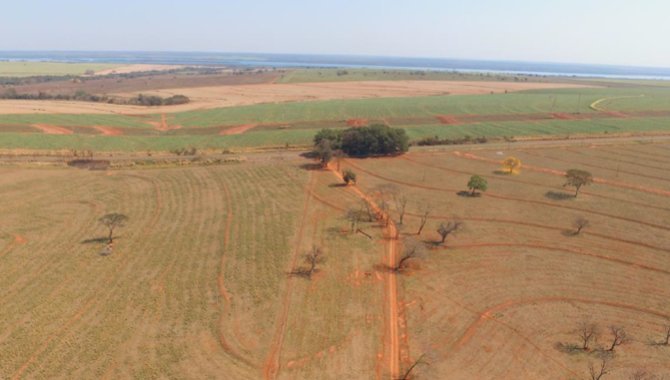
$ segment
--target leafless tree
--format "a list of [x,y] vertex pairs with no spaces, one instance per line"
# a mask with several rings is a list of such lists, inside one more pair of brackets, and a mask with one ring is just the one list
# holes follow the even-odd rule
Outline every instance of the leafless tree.
[[407,368],[407,370],[399,377],[395,379],[398,380],[408,380],[412,379],[412,375],[414,370],[420,365],[430,365],[424,360],[425,354],[422,354],[411,366]]
[[579,235],[583,229],[589,227],[590,223],[588,219],[587,219],[582,216],[578,216],[573,223],[573,225],[575,229],[575,235]]
[[99,222],[107,228],[109,232],[108,236],[108,240],[109,244],[113,244],[113,234],[115,229],[125,226],[125,225],[129,218],[126,215],[118,213],[111,213],[105,215],[99,219]]
[[395,266],[391,269],[395,272],[400,272],[405,269],[408,262],[413,259],[421,258],[425,252],[423,244],[420,242],[412,239],[407,241],[404,246],[403,252],[401,256],[398,260]]
[[317,271],[317,265],[325,262],[325,258],[321,249],[315,246],[314,246],[311,251],[304,255],[304,260],[308,267],[300,267],[295,269],[288,274],[292,275],[305,277],[311,279],[312,275]]
[[450,234],[455,233],[462,229],[463,225],[463,222],[456,220],[441,223],[437,230],[438,233],[441,237],[439,244],[444,244],[447,238]]
[[599,380],[603,377],[610,372],[609,363],[606,359],[602,359],[600,365],[594,365],[593,363],[589,363],[589,371],[591,380]]
[[420,236],[427,222],[428,218],[430,214],[430,210],[427,206],[426,208],[422,214],[421,215],[420,220],[420,224],[417,233],[418,236]]
[[365,211],[368,218],[367,221],[370,222],[374,221],[375,219],[375,214],[372,207],[370,203],[365,200],[361,200],[363,208]]
[[358,227],[358,225],[360,222],[362,218],[363,210],[359,209],[352,208],[348,209],[345,215],[346,219],[349,221],[350,227],[350,233],[354,233]]
[[598,331],[599,329],[595,323],[587,322],[581,322],[577,330],[577,333],[581,341],[583,350],[588,350],[591,342],[597,340]]
[[406,212],[407,202],[408,204],[408,199],[406,196],[402,195],[395,195],[394,197],[394,201],[396,210],[398,213],[398,225],[402,225],[404,220],[404,216]]
[[629,339],[626,332],[622,327],[614,326],[610,326],[609,329],[612,335],[612,341],[610,347],[607,351],[613,352],[616,347],[622,344],[627,343]]

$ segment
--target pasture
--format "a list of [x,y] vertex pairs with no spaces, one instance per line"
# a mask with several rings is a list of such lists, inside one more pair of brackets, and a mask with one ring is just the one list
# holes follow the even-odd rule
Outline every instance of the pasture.
[[[33,168],[9,164],[0,169],[3,222],[0,226],[0,312],[5,323],[0,333],[0,378],[192,378],[281,379],[396,378],[422,356],[431,364],[415,367],[420,378],[583,379],[588,375],[588,364],[604,356],[611,358],[611,379],[624,379],[640,368],[657,375],[670,374],[670,348],[658,344],[669,321],[669,243],[670,147],[667,143],[642,145],[631,142],[612,145],[542,147],[536,143],[514,144],[508,149],[454,147],[415,150],[400,158],[346,159],[339,164],[358,173],[358,186],[343,187],[333,170],[315,170],[310,161],[290,153],[250,154],[244,163],[201,167],[86,171],[70,168]],[[382,228],[375,222],[361,221],[358,226],[364,233],[351,233],[346,210],[364,210],[366,202],[382,206],[381,197],[386,197],[392,227]],[[387,269],[415,236],[421,213],[430,209],[427,226],[419,238],[427,247],[425,256],[411,260],[407,270],[396,274]],[[128,225],[117,230],[112,255],[100,256],[106,231],[96,220],[109,211],[129,215]],[[586,318],[602,328],[594,351],[565,350],[579,341],[574,329]],[[575,167],[592,171],[596,181],[573,199],[560,172]],[[304,265],[303,255],[318,246],[326,258],[311,279],[287,274]],[[624,326],[631,340],[610,354],[597,351],[609,343],[608,325]],[[465,222],[465,229],[449,236],[445,245],[435,245],[438,223],[456,218]],[[477,198],[459,196],[472,173],[488,179],[489,190]],[[518,175],[501,175],[499,161],[509,154],[519,157],[524,165]],[[408,198],[407,211],[402,226],[391,193]],[[571,236],[572,222],[581,215],[592,223],[579,236]],[[393,228],[400,228],[400,240],[392,240]]]

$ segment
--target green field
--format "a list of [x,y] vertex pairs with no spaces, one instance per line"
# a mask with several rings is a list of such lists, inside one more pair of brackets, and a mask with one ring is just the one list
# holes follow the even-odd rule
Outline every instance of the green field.
[[[338,100],[270,104],[199,110],[165,115],[167,125],[179,128],[160,132],[155,127],[160,123],[161,115],[132,116],[122,115],[48,115],[40,114],[0,115],[0,148],[53,149],[90,149],[98,151],[163,151],[190,146],[215,149],[244,149],[260,147],[308,146],[315,131],[325,127],[345,128],[349,119],[363,119],[371,123],[383,123],[406,129],[413,140],[435,136],[443,138],[458,138],[466,136],[505,137],[537,136],[642,132],[667,132],[670,128],[670,87],[664,87],[655,82],[644,85],[637,82],[606,81],[608,87],[536,90],[505,94]],[[30,126],[36,124],[49,124],[71,129],[73,135],[47,135]],[[240,135],[219,136],[219,132],[229,127],[249,124],[258,125]],[[114,127],[123,132],[122,136],[103,136],[94,126]],[[442,115],[454,117],[457,121],[445,125],[437,118]],[[626,112],[630,115],[608,114],[615,111]],[[565,115],[576,120],[564,120],[561,115]],[[467,121],[478,116],[479,120]]]
[[27,62],[21,61],[13,62],[2,61],[0,64],[0,77],[19,77],[42,76],[54,76],[77,75],[84,75],[88,70],[98,71],[112,69],[122,65],[116,64],[80,63],[35,62]]

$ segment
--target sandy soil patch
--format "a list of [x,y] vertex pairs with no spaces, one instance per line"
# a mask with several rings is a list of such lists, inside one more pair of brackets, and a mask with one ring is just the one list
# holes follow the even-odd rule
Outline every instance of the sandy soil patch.
[[[239,106],[267,103],[276,103],[318,100],[355,99],[447,95],[470,95],[511,92],[533,89],[560,88],[579,88],[587,86],[561,83],[526,83],[480,82],[431,81],[368,81],[364,82],[305,83],[289,84],[262,84],[256,85],[222,86],[157,90],[143,93],[166,97],[179,94],[186,95],[191,99],[191,103],[185,106],[192,108],[213,108]],[[115,94],[126,97],[138,96],[139,92]]]
[[123,66],[110,69],[102,70],[95,72],[95,75],[102,76],[100,75],[121,74],[126,74],[138,72],[157,71],[166,71],[180,68],[183,66],[171,65],[163,65],[141,64],[135,64],[131,65]]
[[[535,89],[560,88],[586,88],[590,86],[560,83],[522,83],[488,82],[426,81],[372,81],[364,82],[278,84],[265,84],[187,88],[146,91],[141,93],[166,97],[178,94],[186,95],[191,99],[190,103],[176,106],[146,107],[67,101],[44,101],[4,100],[0,101],[0,114],[52,113],[73,114],[128,114],[133,115],[159,113],[174,113],[194,110],[230,107],[269,103],[277,103],[345,99],[358,99],[449,95],[470,95],[511,92]],[[137,96],[139,92],[114,94],[118,96],[130,97]]]

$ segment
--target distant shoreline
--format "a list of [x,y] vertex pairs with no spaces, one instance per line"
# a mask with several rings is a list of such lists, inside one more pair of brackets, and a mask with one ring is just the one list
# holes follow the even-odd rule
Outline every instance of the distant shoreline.
[[258,53],[209,53],[187,52],[92,52],[0,51],[0,61],[55,62],[88,63],[149,64],[222,66],[237,67],[306,68],[354,68],[390,70],[451,71],[469,73],[481,73],[562,77],[625,79],[652,80],[670,80],[670,68],[634,67],[600,65],[499,61],[422,58],[378,57],[329,55],[266,54]]

